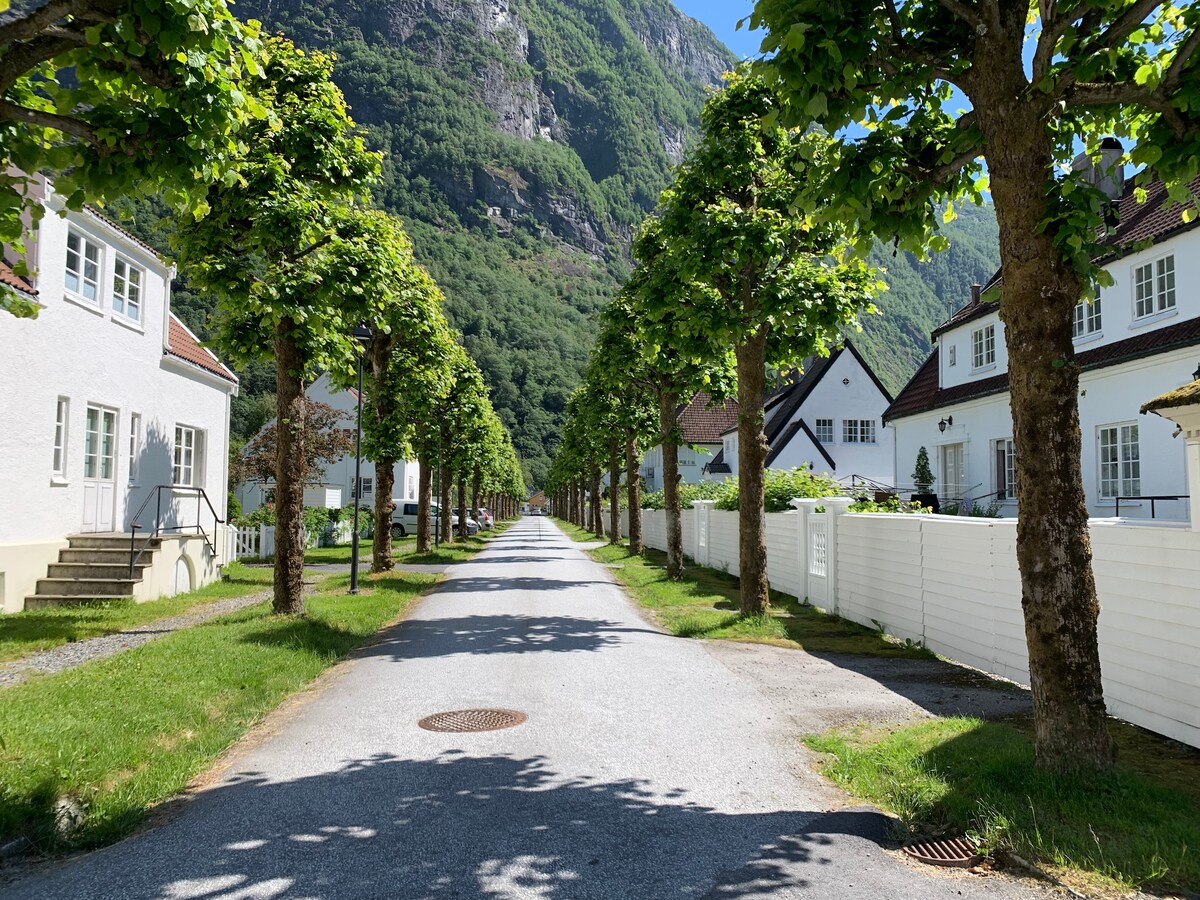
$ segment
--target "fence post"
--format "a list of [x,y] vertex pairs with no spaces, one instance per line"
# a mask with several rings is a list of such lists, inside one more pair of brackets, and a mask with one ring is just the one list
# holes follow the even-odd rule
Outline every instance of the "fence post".
[[819,501],[815,499],[795,498],[789,502],[798,512],[797,560],[800,574],[800,579],[796,596],[802,603],[807,602],[808,598],[810,538],[809,533],[809,524],[810,516],[814,513]]
[[837,614],[839,609],[838,547],[839,520],[856,500],[848,497],[831,497],[823,499],[827,514],[827,580],[832,613]]
[[695,537],[693,559],[698,566],[709,566],[710,555],[709,548],[711,543],[710,532],[710,512],[716,501],[712,500],[695,500],[690,503],[695,511],[694,531]]

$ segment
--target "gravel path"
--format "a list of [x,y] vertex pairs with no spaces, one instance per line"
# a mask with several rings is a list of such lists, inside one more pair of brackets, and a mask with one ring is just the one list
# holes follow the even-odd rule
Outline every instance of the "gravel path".
[[[872,809],[846,807],[846,797],[815,773],[797,735],[828,721],[841,666],[832,658],[816,661],[822,688],[812,698],[802,677],[782,677],[765,691],[755,680],[770,661],[803,660],[804,654],[729,657],[697,641],[674,638],[646,624],[608,573],[542,519],[523,520],[450,575],[401,622],[327,677],[303,705],[233,753],[221,774],[164,822],[108,849],[42,869],[0,888],[7,900],[90,898],[549,898],[553,900],[664,900],[668,898],[772,898],[776,900],[1024,900],[1045,893],[1009,878],[939,873],[906,865],[887,851],[887,818]],[[460,734],[423,731],[417,721],[435,712],[495,706],[527,713],[528,721],[506,730]],[[867,701],[900,694],[865,668],[851,674]],[[910,699],[883,702],[901,712]],[[890,660],[890,672],[904,669],[905,660]]]
[[109,635],[69,643],[15,660],[0,664],[0,687],[17,684],[36,674],[54,674],[137,647],[177,630],[199,624],[220,616],[270,599],[272,591],[268,590],[242,597],[222,600],[200,606],[182,614],[154,621]]

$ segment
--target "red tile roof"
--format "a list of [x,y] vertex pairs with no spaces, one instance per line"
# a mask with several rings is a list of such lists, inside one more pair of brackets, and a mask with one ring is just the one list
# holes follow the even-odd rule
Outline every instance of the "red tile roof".
[[[1009,384],[1007,373],[943,389],[939,387],[939,353],[936,347],[931,355],[885,412],[883,418],[887,421],[917,414],[971,399],[1007,391]],[[1193,318],[1165,328],[1153,329],[1127,339],[1098,347],[1076,354],[1075,361],[1083,371],[1101,368],[1187,346],[1200,345],[1200,318]]]
[[175,315],[171,313],[169,323],[168,345],[164,352],[169,355],[181,359],[206,371],[236,384],[238,380],[234,373],[221,363],[213,353],[202,346],[196,337]]
[[9,265],[0,260],[0,282],[26,294],[32,296],[36,296],[37,292],[29,283],[15,273]]
[[158,250],[136,236],[112,219],[102,213],[94,207],[90,206],[84,206],[86,212],[98,219],[134,243],[146,250],[153,256],[161,260],[162,258]]
[[725,400],[710,406],[712,400],[711,395],[706,392],[697,392],[689,403],[681,407],[677,414],[684,441],[690,444],[703,444],[722,443],[721,434],[736,422],[738,408],[735,400]]

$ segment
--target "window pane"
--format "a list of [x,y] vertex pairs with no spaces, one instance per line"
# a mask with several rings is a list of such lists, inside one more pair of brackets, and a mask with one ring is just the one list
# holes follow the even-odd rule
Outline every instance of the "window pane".
[[98,471],[99,433],[99,419],[100,411],[92,406],[87,409],[85,437],[85,461],[84,478],[95,478]]
[[1135,268],[1134,280],[1135,288],[1135,316],[1142,317],[1149,315],[1154,311],[1153,288],[1153,267],[1149,264]]
[[1175,307],[1176,303],[1174,257],[1171,255],[1157,261],[1157,309],[1161,311]]

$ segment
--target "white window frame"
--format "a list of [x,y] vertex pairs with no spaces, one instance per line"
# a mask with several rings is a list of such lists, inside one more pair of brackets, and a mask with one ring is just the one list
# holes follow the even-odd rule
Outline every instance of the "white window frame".
[[859,444],[872,445],[877,443],[876,420],[872,419],[859,420],[855,419],[844,419],[843,424],[843,444]]
[[814,420],[814,434],[818,442],[822,444],[833,444],[834,440],[834,418],[818,418]]
[[[206,434],[204,430],[193,426],[177,423],[175,427],[172,460],[172,484],[181,487],[203,487],[205,442]],[[189,433],[191,437],[191,445],[186,444]]]
[[996,366],[996,346],[995,323],[990,323],[972,332],[972,363],[973,371],[979,371]]
[[[118,254],[114,262],[113,281],[111,300],[113,316],[141,325],[144,305],[144,290],[146,282],[146,269],[131,262],[128,258]],[[124,290],[118,290],[119,284],[123,284]],[[132,315],[129,311],[131,306],[135,309]],[[123,267],[125,274],[120,274]],[[136,278],[129,277],[136,274]],[[133,292],[134,298],[130,299]]]
[[352,491],[352,500],[360,500],[369,495],[373,495],[373,477],[364,477],[359,477],[355,492]]
[[70,400],[64,396],[58,396],[56,403],[56,417],[52,464],[52,477],[57,480],[65,480],[66,476],[68,442],[69,438]]
[[[68,296],[90,306],[100,308],[102,303],[100,286],[103,273],[103,245],[93,240],[77,229],[71,228],[68,232],[68,239],[64,264],[64,289]],[[95,249],[95,259],[91,261],[95,268],[94,279],[87,278],[88,248]],[[71,269],[71,255],[76,257],[79,269]],[[79,242],[79,249],[75,250],[71,248],[72,237]],[[76,287],[71,287],[68,282],[73,276],[76,280]],[[94,295],[89,299],[86,288],[90,285]]]
[[1073,311],[1072,328],[1073,339],[1077,341],[1099,335],[1102,331],[1102,299],[1099,295],[1090,302],[1081,300],[1075,307]]
[[416,493],[416,480],[414,475],[407,475],[407,499],[415,499]]
[[1131,274],[1131,285],[1134,323],[1138,323],[1158,317],[1173,314],[1177,309],[1177,272],[1174,253],[1172,252],[1133,266]]
[[[1004,501],[1017,500],[1015,468],[1015,453],[1014,444],[1011,438],[995,440],[992,445],[997,489],[997,499]],[[1000,458],[1002,451],[1004,455],[1003,463]]]
[[859,424],[859,420],[853,419],[843,419],[843,426],[842,443],[848,444],[853,443],[859,443],[859,435],[858,430]]
[[1114,501],[1117,496],[1136,497],[1141,495],[1140,458],[1140,438],[1138,422],[1122,422],[1097,426],[1098,497],[1102,501]]
[[952,344],[948,348],[948,366],[952,367],[956,367],[956,352],[957,348],[956,345]]
[[139,461],[142,448],[142,417],[140,413],[131,413],[130,417],[129,448],[129,483],[135,486],[139,481]]

